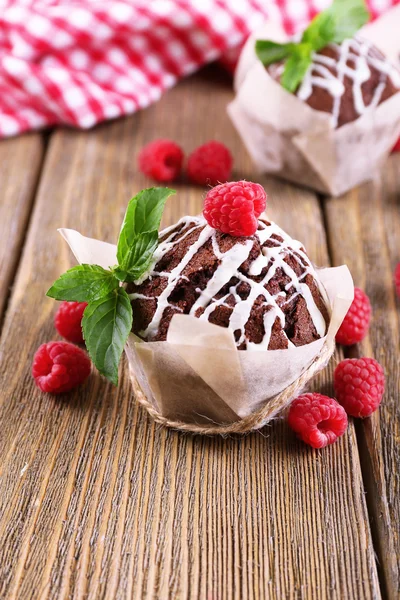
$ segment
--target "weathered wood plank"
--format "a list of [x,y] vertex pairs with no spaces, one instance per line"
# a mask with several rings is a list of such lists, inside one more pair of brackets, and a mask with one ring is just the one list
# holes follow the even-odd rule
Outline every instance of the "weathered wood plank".
[[0,177],[1,187],[0,220],[0,322],[1,324],[5,306],[15,274],[19,259],[29,215],[42,160],[44,149],[41,135],[33,134],[2,141],[0,145]]
[[[90,236],[115,241],[128,197],[150,183],[136,171],[135,154],[144,142],[161,135],[177,139],[188,151],[211,137],[225,141],[234,151],[237,166],[236,177],[256,178],[244,149],[223,112],[231,93],[230,86],[204,79],[204,75],[187,80],[165,96],[159,104],[133,118],[103,126],[90,133],[59,131],[52,137],[19,274],[9,308],[2,341],[6,388],[0,411],[0,596],[9,599],[39,597],[140,598],[380,598],[354,428],[332,447],[318,453],[297,442],[282,419],[262,431],[243,438],[222,439],[183,435],[156,426],[134,402],[125,368],[121,367],[121,384],[117,390],[93,374],[87,384],[66,400],[43,396],[34,387],[29,372],[31,358],[38,344],[55,337],[52,321],[55,304],[43,294],[53,279],[73,262],[65,244],[57,237],[56,226],[76,227]],[[314,195],[273,181],[261,180],[270,192],[270,216],[306,243],[311,255],[320,264],[328,264],[325,235],[318,201]],[[173,223],[180,215],[201,211],[203,190],[184,184],[178,185],[179,195],[169,201],[164,223]],[[330,388],[332,367],[319,377],[318,388]]]
[[391,157],[382,175],[382,180],[362,187],[339,199],[331,199],[326,202],[326,212],[332,257],[336,265],[346,261],[351,269],[356,285],[363,288],[370,297],[373,309],[373,316],[368,338],[361,343],[358,349],[351,349],[349,356],[365,355],[374,357],[384,366],[386,375],[386,392],[380,411],[359,424],[359,439],[368,503],[375,533],[375,539],[382,579],[388,597],[394,598],[400,595],[400,539],[399,534],[400,512],[399,480],[400,464],[400,393],[399,335],[400,327],[400,302],[396,297],[393,281],[393,275],[396,263],[400,260],[400,155]]

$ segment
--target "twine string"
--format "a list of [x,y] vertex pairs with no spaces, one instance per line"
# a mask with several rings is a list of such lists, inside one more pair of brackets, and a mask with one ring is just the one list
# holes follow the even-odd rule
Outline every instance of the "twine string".
[[135,396],[140,405],[142,405],[156,422],[164,426],[182,431],[205,435],[215,435],[244,434],[258,429],[270,422],[277,414],[287,407],[291,400],[295,397],[303,390],[305,386],[315,375],[327,365],[335,349],[335,342],[333,338],[332,340],[326,342],[320,353],[298,379],[282,391],[282,392],[266,402],[261,408],[244,418],[233,423],[217,425],[203,425],[181,421],[172,420],[160,414],[151,402],[147,399],[140,386],[132,370],[130,368],[130,376]]

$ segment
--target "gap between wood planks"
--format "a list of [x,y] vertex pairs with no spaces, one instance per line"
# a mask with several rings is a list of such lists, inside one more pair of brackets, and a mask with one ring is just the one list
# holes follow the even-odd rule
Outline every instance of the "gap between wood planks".
[[[362,475],[362,479],[365,490],[367,508],[371,531],[372,540],[375,552],[376,564],[380,587],[383,597],[387,596],[387,587],[384,574],[382,568],[382,550],[378,531],[376,525],[376,507],[372,501],[373,489],[370,483],[370,478],[368,473],[370,472],[370,463],[365,457],[363,451],[365,448],[365,441],[362,436],[362,424],[356,419],[350,417],[354,422],[359,453],[359,459]],[[329,257],[330,265],[335,266],[332,244],[331,235],[329,235],[329,225],[326,207],[326,202],[327,198],[320,194],[318,194],[324,226],[326,233],[327,248]],[[357,346],[349,348],[343,347],[343,350],[345,358],[360,358],[362,354]]]
[[[345,355],[348,359],[371,355],[384,364],[387,380],[386,390],[382,408],[370,418],[365,420],[354,419],[363,481],[380,585],[384,597],[393,598],[398,596],[400,587],[398,556],[399,548],[395,529],[398,525],[398,507],[395,502],[396,472],[391,476],[388,472],[390,462],[395,471],[399,468],[398,456],[386,438],[396,438],[396,418],[389,422],[388,417],[393,417],[398,397],[396,360],[390,355],[398,353],[398,314],[395,309],[395,293],[393,281],[394,264],[400,257],[398,245],[400,222],[398,204],[400,179],[396,174],[396,165],[400,165],[400,156],[391,156],[382,171],[380,182],[373,182],[360,187],[337,199],[320,198],[330,258],[333,266],[347,261],[354,276],[354,284],[371,293],[373,311],[370,332],[366,339],[356,346],[345,348]],[[385,323],[382,330],[380,313],[384,313]],[[370,251],[379,245],[378,254]],[[379,287],[378,293],[374,284],[376,279]],[[382,343],[389,352],[382,351]]]
[[[7,257],[9,268],[4,268],[10,272],[5,274],[5,280],[1,282],[4,291],[0,300],[0,340],[10,299],[12,295],[13,286],[16,279],[27,234],[34,211],[34,207],[37,195],[37,191],[40,184],[42,171],[44,166],[46,156],[49,142],[50,132],[27,134],[40,138],[41,143],[40,154],[38,158],[34,157],[38,164],[32,168],[37,171],[32,176],[32,182],[29,190],[26,195],[26,199],[22,208],[23,214],[18,224],[21,228],[20,232],[17,232],[17,238],[14,251],[11,250]],[[17,138],[14,142],[23,144],[23,138]],[[9,140],[4,140],[6,144]],[[21,177],[24,177],[24,172]]]
[[[384,575],[382,571],[382,557],[381,546],[378,531],[376,525],[376,512],[371,497],[373,491],[372,486],[367,483],[371,480],[368,474],[370,465],[363,455],[363,450],[365,447],[365,440],[362,439],[362,424],[356,419],[350,418],[354,421],[360,465],[362,474],[362,479],[365,491],[366,501],[373,545],[375,552],[375,559],[382,596],[387,595],[387,588]],[[320,194],[318,194],[326,237],[327,248],[330,265],[335,266],[332,244],[331,235],[329,235],[329,225],[326,207],[326,197]],[[358,358],[363,355],[357,347],[349,348],[343,347],[344,358]]]

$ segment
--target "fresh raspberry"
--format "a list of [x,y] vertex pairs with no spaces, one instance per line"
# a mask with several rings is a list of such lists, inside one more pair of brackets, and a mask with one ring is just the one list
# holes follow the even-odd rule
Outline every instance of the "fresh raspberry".
[[334,383],[335,393],[338,401],[343,406],[347,413],[355,417],[366,417],[370,415],[378,408],[383,396],[385,384],[385,378],[382,366],[374,358],[360,358],[358,359],[346,359],[340,362],[336,368],[334,374]]
[[225,182],[230,178],[233,160],[230,152],[225,145],[217,141],[212,140],[194,150],[189,156],[187,166],[187,173],[190,180],[195,183],[202,185],[216,185],[219,183]]
[[394,279],[396,292],[399,297],[400,297],[400,261],[396,266],[394,274]]
[[392,152],[400,152],[400,137],[395,144],[392,150]]
[[82,332],[82,328],[81,323],[84,311],[87,305],[87,302],[74,302],[62,301],[55,315],[54,323],[57,330],[60,335],[69,341],[75,343],[80,344],[84,342]]
[[34,356],[32,368],[32,374],[38,387],[43,391],[56,394],[68,391],[82,383],[89,376],[91,369],[91,363],[85,352],[80,348],[67,342],[59,341],[61,342],[50,342],[39,347]]
[[293,401],[290,407],[288,418],[289,425],[298,435],[304,442],[315,448],[322,448],[335,442],[337,438],[343,435],[347,427],[348,421],[346,413],[342,406],[332,398],[323,395],[318,393],[307,393],[300,396]]
[[228,233],[234,236],[250,236],[254,234],[258,227],[258,223],[257,219],[265,209],[267,196],[264,189],[260,184],[244,181],[221,184],[211,189],[207,194],[204,205],[203,214],[209,225],[214,228],[219,230],[224,233]]
[[160,182],[169,182],[175,180],[179,175],[181,171],[184,155],[181,147],[171,140],[167,139],[157,139],[147,145],[139,152],[138,162],[140,170],[146,175]]
[[356,287],[354,290],[354,299],[336,335],[336,341],[340,344],[347,346],[357,343],[364,339],[368,331],[371,314],[371,305],[368,297],[362,289]]

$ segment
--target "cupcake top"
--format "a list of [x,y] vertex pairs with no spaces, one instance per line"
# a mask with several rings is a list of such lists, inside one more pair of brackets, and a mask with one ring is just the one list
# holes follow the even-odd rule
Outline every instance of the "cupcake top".
[[[317,52],[313,53],[312,61],[303,79],[295,92],[298,97],[314,109],[332,114],[332,123],[335,128],[342,126],[357,119],[369,109],[374,108],[392,96],[400,90],[400,73],[371,42],[356,36],[354,38],[346,39],[340,44],[331,43]],[[284,68],[283,63],[272,63],[267,68],[268,72],[275,80],[280,81]]]
[[174,314],[188,314],[232,330],[239,350],[274,350],[307,344],[325,335],[329,316],[315,271],[301,243],[293,239],[275,224],[264,219],[258,219],[256,231],[251,236],[237,237],[210,227],[203,217],[183,217],[176,224],[161,232],[159,245],[154,254],[152,265],[144,280],[128,284],[127,289],[132,304],[133,324],[132,331],[146,341],[162,341],[166,339],[169,325]]

